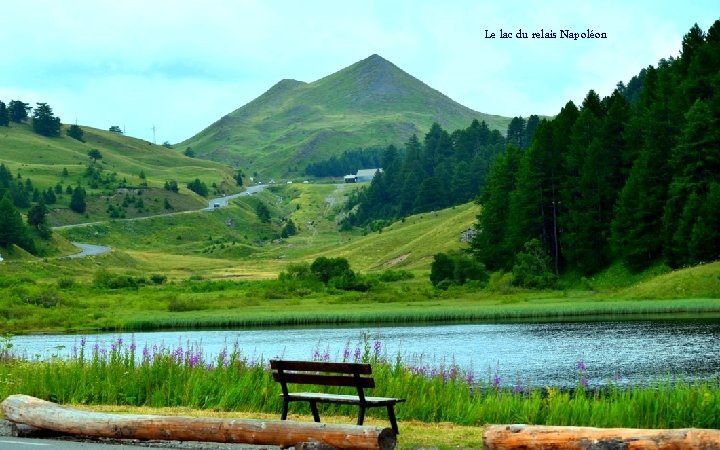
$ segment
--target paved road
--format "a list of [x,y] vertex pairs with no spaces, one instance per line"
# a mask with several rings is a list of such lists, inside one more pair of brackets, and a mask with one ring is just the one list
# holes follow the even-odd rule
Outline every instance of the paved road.
[[77,253],[59,258],[62,259],[71,259],[84,257],[91,256],[95,256],[111,252],[111,247],[106,246],[102,246],[84,243],[72,242],[72,244],[79,248],[81,251]]
[[246,196],[254,194],[259,192],[263,190],[267,185],[255,185],[247,187],[244,192],[222,197],[209,200],[207,208],[203,208],[203,211],[210,211],[219,208],[228,206],[229,202],[234,199],[241,196]]
[[[251,195],[261,191],[267,186],[263,185],[254,185],[246,188],[244,192],[222,197],[212,199],[208,201],[208,206],[200,211],[212,211],[216,209],[228,206],[231,200],[238,197]],[[71,259],[91,256],[95,256],[108,253],[112,250],[111,247],[82,243],[73,242],[73,244],[80,249],[80,252],[70,255],[61,257],[58,259]],[[141,217],[123,220],[131,221],[144,220],[156,217],[189,213],[194,211],[180,211],[182,212],[169,213],[158,215]],[[54,227],[56,229],[76,227],[80,227],[104,223],[102,222],[92,222],[88,223],[84,223]]]

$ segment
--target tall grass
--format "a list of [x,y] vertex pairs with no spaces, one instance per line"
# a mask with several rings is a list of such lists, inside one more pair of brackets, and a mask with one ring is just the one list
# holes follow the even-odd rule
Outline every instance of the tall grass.
[[[602,390],[588,391],[579,376],[577,388],[569,392],[552,388],[538,389],[502,385],[499,373],[484,381],[450,363],[433,369],[419,365],[410,365],[397,358],[390,360],[382,351],[382,343],[365,336],[355,345],[346,345],[342,360],[372,362],[377,387],[371,394],[407,398],[397,409],[398,419],[431,422],[450,422],[462,425],[478,425],[490,423],[516,423],[610,427],[665,428],[691,427],[720,428],[720,380],[688,382],[660,382],[647,386],[626,387],[612,386]],[[217,410],[279,413],[281,409],[280,388],[272,379],[267,361],[246,359],[237,344],[227,346],[215,359],[207,360],[200,346],[190,343],[173,347],[137,348],[133,342],[116,341],[108,348],[100,348],[82,339],[70,358],[42,362],[13,358],[10,351],[0,352],[0,397],[21,393],[63,403],[128,405],[157,407],[178,406]],[[329,405],[323,408],[323,414],[355,415],[358,411],[348,406]],[[307,405],[293,404],[291,413],[310,414]],[[311,359],[326,360],[330,355],[317,348]],[[370,410],[370,415],[385,417],[384,411]],[[318,388],[330,392],[341,392],[341,388]]]

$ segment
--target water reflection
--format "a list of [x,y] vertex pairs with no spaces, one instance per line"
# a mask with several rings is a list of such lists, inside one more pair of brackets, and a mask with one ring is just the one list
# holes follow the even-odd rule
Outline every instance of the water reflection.
[[[134,338],[140,355],[142,347],[163,346],[171,349],[199,344],[203,350],[206,360],[213,359],[226,347],[231,348],[237,341],[245,357],[254,360],[282,357],[288,359],[311,359],[316,352],[333,360],[341,360],[347,351],[351,355],[365,344],[359,339],[363,332],[370,336],[372,346],[378,339],[383,354],[392,360],[399,355],[406,364],[437,368],[454,364],[474,372],[476,379],[491,380],[498,375],[503,385],[572,387],[578,384],[577,362],[584,361],[590,387],[601,386],[611,382],[618,384],[643,384],[654,380],[681,377],[687,379],[707,379],[720,376],[720,320],[706,321],[662,321],[522,324],[467,324],[424,326],[269,329],[263,330],[193,331],[87,335],[88,349],[95,345],[108,349],[119,337],[129,343]],[[29,358],[68,357],[80,343],[80,337],[71,335],[42,335],[38,336],[18,336],[13,339],[15,353]]]

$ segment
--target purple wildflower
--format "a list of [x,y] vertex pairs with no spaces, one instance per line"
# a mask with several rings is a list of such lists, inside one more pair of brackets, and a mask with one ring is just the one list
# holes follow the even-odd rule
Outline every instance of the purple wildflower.
[[86,344],[87,340],[85,336],[81,336],[80,342],[80,346],[84,348]]
[[472,370],[466,373],[466,381],[468,385],[473,385],[475,381],[475,376]]
[[492,384],[493,388],[499,388],[501,383],[501,378],[498,373],[495,373],[492,379]]
[[523,389],[520,383],[516,383],[513,390],[514,394],[521,394],[523,393]]
[[374,343],[374,353],[376,357],[378,356],[381,350],[381,345],[382,347],[381,341],[378,339],[376,339]]
[[191,353],[188,362],[189,367],[193,368],[197,366],[202,362],[201,353],[199,352],[194,352],[196,353]]
[[585,363],[583,360],[579,360],[577,363],[577,370],[583,372],[587,370],[586,367]]
[[346,345],[343,352],[343,361],[347,361],[349,359],[350,355],[350,349],[348,345]]
[[580,381],[581,385],[585,388],[588,388],[589,384],[587,377],[583,376]]
[[354,353],[354,360],[357,362],[361,360],[361,351],[360,347],[356,347]]

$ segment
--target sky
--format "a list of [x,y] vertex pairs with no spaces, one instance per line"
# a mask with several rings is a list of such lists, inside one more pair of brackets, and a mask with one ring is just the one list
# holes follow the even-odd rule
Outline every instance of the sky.
[[[287,78],[312,82],[376,53],[456,101],[477,111],[506,116],[555,115],[569,99],[579,104],[591,88],[603,96],[611,94],[619,80],[626,82],[644,67],[657,64],[660,59],[680,55],[682,38],[696,22],[705,31],[720,17],[719,0],[675,1],[594,1],[382,0],[378,1],[216,0],[28,0],[0,3],[0,101],[47,102],[63,123],[107,129],[117,124],[129,135],[152,142],[176,144],[194,135],[222,117],[257,97],[279,81]],[[560,31],[605,33],[606,38],[560,38]],[[555,32],[556,38],[532,38],[532,32]],[[528,38],[516,37],[517,31],[528,32]],[[513,38],[500,38],[501,30]]]

